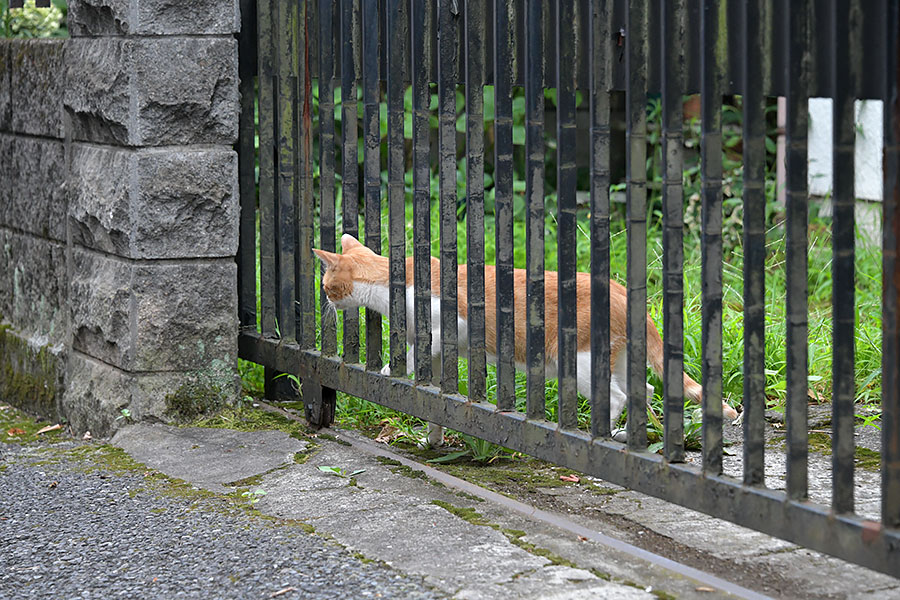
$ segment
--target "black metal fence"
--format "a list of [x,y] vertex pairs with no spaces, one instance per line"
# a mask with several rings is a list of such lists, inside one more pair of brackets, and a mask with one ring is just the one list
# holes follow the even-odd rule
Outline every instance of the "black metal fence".
[[[327,426],[333,418],[336,389],[886,573],[900,575],[900,331],[898,321],[900,219],[898,65],[899,5],[892,0],[807,2],[633,1],[588,2],[423,0],[303,1],[244,0],[240,60],[242,107],[240,158],[242,209],[240,262],[240,356],[301,378],[309,421]],[[861,97],[884,100],[884,169],[881,522],[854,515],[854,100]],[[814,94],[834,98],[832,506],[808,502],[807,377],[807,99]],[[545,88],[556,89],[558,296],[572,297],[576,275],[576,151],[578,138],[587,136],[590,155],[591,419],[589,432],[576,427],[575,303],[558,303],[559,390],[558,423],[545,420],[544,379]],[[781,492],[764,486],[765,110],[768,96],[787,97],[785,222],[787,283],[786,490]],[[343,232],[357,236],[362,198],[365,244],[381,251],[382,187],[386,188],[390,266],[389,357],[393,373],[405,371],[407,326],[415,327],[415,379],[381,376],[381,352],[369,351],[361,365],[358,311],[344,311],[341,357],[335,321],[317,317],[315,243],[318,228],[319,248],[335,251],[338,174]],[[722,474],[722,97],[742,94],[743,156],[744,455],[742,480]],[[702,99],[702,467],[683,463],[682,115],[684,94],[700,91]],[[657,92],[661,97],[663,150],[664,444],[662,455],[646,452],[647,100]],[[610,439],[610,93],[625,90],[627,230],[627,444]],[[527,314],[513,315],[513,87],[525,86]],[[468,343],[468,397],[458,393],[457,280],[457,88],[465,86]],[[484,160],[493,161],[497,289],[485,289]],[[485,295],[497,295],[497,404],[486,401]],[[514,319],[527,322],[527,399],[524,413],[514,409]],[[440,235],[440,340],[431,339],[431,234]],[[415,282],[413,323],[406,323],[406,229],[412,227]],[[484,156],[483,85],[494,86],[493,156]],[[439,169],[439,231],[431,232],[431,159],[435,150]],[[365,333],[369,348],[381,348],[381,315],[366,310]],[[576,129],[576,88],[589,102],[589,130]],[[441,344],[441,386],[431,386],[431,343]],[[412,143],[406,150],[403,135],[404,111],[412,113]],[[335,135],[335,90],[342,91],[340,138]],[[387,137],[382,143],[379,118],[380,102],[387,101]],[[413,223],[406,222],[406,192],[411,186]],[[429,119],[437,112],[438,140],[430,138]],[[386,146],[387,186],[381,180],[382,145]],[[428,109],[434,82],[439,100],[436,112]],[[403,94],[411,86],[411,111],[404,108]],[[254,134],[258,135],[258,178],[255,174]],[[362,139],[361,179],[356,156]]]

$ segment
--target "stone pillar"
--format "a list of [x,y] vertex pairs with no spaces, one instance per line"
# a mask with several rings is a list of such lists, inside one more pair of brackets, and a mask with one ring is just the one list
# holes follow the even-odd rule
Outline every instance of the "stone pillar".
[[172,419],[178,412],[189,414],[233,400],[237,393],[237,292],[235,256],[237,248],[239,211],[236,155],[232,148],[237,136],[239,112],[236,33],[240,23],[237,0],[170,2],[166,0],[70,0],[69,31],[72,36],[66,50],[63,102],[67,136],[67,225],[71,346],[63,411],[76,433],[108,434],[127,419]]

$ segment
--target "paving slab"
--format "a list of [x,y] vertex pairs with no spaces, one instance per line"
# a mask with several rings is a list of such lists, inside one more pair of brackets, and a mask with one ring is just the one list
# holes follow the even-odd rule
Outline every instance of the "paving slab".
[[119,429],[110,442],[123,449],[134,459],[171,477],[187,481],[201,488],[216,492],[233,491],[227,485],[293,463],[295,454],[307,448],[307,442],[295,439],[280,431],[257,431],[247,432],[224,429],[202,428],[181,428],[159,424],[134,424]]

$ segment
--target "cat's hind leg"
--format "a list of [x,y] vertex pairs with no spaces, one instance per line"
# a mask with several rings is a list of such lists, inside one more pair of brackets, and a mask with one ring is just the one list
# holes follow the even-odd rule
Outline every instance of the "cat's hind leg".
[[[624,431],[617,437],[615,426],[624,409],[627,398],[624,391],[626,372],[624,361],[617,361],[613,366],[610,382],[610,428],[613,433],[613,437],[619,441],[624,441]],[[591,351],[582,351],[577,353],[577,386],[579,393],[588,398],[591,397],[592,374],[591,369]]]

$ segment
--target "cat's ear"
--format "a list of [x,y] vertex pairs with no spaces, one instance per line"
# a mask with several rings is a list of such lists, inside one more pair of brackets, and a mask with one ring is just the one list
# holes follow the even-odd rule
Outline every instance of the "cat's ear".
[[343,234],[341,240],[342,252],[346,252],[351,249],[358,246],[363,246],[355,237],[350,234]]
[[319,249],[314,248],[313,251],[326,266],[326,268],[331,268],[335,266],[340,259],[340,255],[334,253]]

